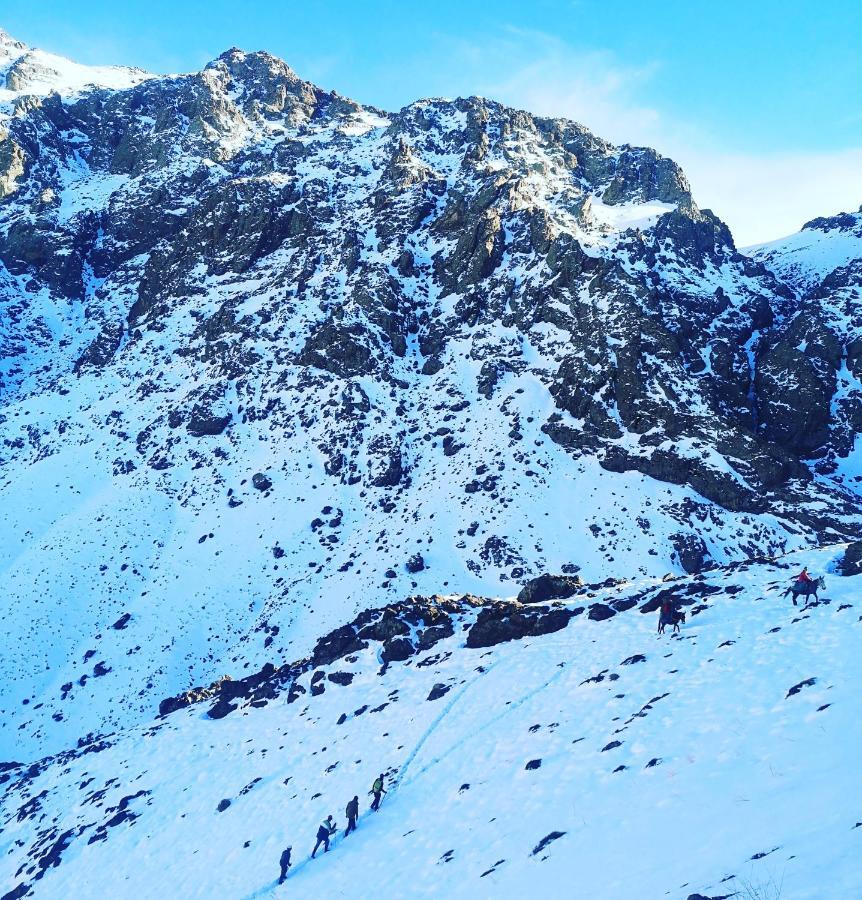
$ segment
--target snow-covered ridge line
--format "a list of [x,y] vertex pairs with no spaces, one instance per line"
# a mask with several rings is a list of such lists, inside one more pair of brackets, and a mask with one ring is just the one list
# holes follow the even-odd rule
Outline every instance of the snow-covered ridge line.
[[80,64],[61,56],[24,45],[0,30],[0,104],[8,104],[20,97],[29,95],[44,96],[54,93],[70,97],[89,89],[125,90],[155,76],[143,70],[121,66],[89,66]]
[[834,216],[817,218],[806,223],[798,233],[763,244],[746,248],[743,252],[764,264],[797,288],[801,296],[817,287],[833,271],[855,260],[862,258],[862,208],[856,213],[844,213]]

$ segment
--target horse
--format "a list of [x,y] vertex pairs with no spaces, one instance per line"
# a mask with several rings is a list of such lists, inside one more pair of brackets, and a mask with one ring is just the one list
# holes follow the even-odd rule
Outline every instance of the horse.
[[664,616],[660,616],[658,628],[658,634],[663,634],[667,624],[672,624],[673,628],[673,633],[678,633],[680,630],[680,623],[684,624],[686,620],[686,614],[683,612],[675,612],[671,613],[671,617],[668,621]]
[[797,606],[797,597],[801,595],[807,598],[813,594],[815,600],[819,599],[817,595],[818,590],[825,589],[825,578],[822,576],[815,580],[804,582],[797,581],[786,590],[782,596],[784,597],[792,593],[793,606]]

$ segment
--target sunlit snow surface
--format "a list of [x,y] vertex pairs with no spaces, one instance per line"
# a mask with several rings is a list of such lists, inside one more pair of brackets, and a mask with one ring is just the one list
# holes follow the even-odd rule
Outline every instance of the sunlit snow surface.
[[[326,681],[325,694],[286,705],[284,694],[262,709],[242,709],[217,722],[205,718],[206,703],[107,739],[109,747],[52,763],[22,789],[11,776],[3,801],[2,882],[10,888],[39,872],[26,854],[70,831],[59,866],[34,883],[34,898],[335,896],[346,897],[574,897],[598,900],[725,895],[774,882],[783,885],[782,898],[814,900],[862,897],[860,740],[859,579],[829,575],[843,546],[695,579],[693,601],[708,605],[674,636],[655,636],[656,615],[632,609],[602,623],[579,616],[560,633],[481,650],[466,650],[461,632],[424,655],[381,672],[375,647],[326,668],[356,675],[347,688]],[[331,812],[343,830],[343,807],[355,793],[361,797],[359,831],[316,860],[308,861],[318,821]],[[822,604],[804,611],[780,596],[791,576],[804,565],[829,579]],[[369,813],[367,790],[381,769],[395,776],[379,814]],[[284,888],[274,888],[279,853],[291,843],[295,866]],[[658,591],[665,584],[644,581],[604,592],[600,600]],[[426,700],[435,683],[451,688],[441,699]],[[536,854],[533,849],[552,832],[564,833]]]
[[[152,76],[142,70],[120,66],[87,66],[45,51],[28,47],[14,41],[0,28],[0,105],[7,103],[22,95],[44,96],[54,92],[64,95],[73,95],[94,86],[117,90],[129,88]],[[11,70],[15,72],[17,86],[14,90],[7,82]]]
[[862,214],[856,228],[822,230],[814,228],[806,228],[792,235],[764,244],[746,248],[744,252],[763,263],[780,277],[797,287],[801,294],[816,286],[832,271],[862,257]]
[[661,216],[677,208],[674,204],[660,202],[636,203],[627,203],[608,205],[597,199],[593,198],[589,203],[586,215],[592,218],[596,225],[604,231],[623,231],[634,228],[645,230],[651,228]]

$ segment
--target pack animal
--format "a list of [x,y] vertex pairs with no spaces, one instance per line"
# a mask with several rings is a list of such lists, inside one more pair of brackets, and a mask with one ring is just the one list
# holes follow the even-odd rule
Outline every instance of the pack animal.
[[797,581],[784,592],[783,598],[792,593],[793,606],[797,605],[797,597],[802,596],[807,599],[808,597],[813,595],[815,600],[819,599],[817,595],[819,590],[825,589],[825,578],[822,576],[816,579],[805,581]]
[[658,628],[658,634],[664,634],[667,625],[672,625],[672,633],[680,633],[680,625],[685,623],[686,619],[686,613],[674,611],[668,616],[664,616],[660,617]]

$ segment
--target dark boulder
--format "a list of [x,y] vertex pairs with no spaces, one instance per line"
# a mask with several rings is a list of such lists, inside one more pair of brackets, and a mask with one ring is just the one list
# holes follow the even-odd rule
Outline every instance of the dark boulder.
[[615,615],[615,611],[608,605],[600,603],[595,603],[590,606],[588,614],[588,618],[594,621],[602,621],[610,618]]
[[374,640],[383,642],[395,637],[409,634],[409,626],[398,617],[393,610],[387,608],[379,620],[364,627],[358,633],[358,637],[363,640]]
[[406,571],[411,574],[415,574],[425,569],[425,562],[423,556],[417,552],[406,562],[405,567]]
[[272,481],[267,476],[262,473],[255,473],[252,478],[252,483],[254,488],[261,491],[268,491],[272,486]]
[[696,574],[713,567],[712,559],[704,541],[700,536],[693,533],[676,533],[671,536],[671,541],[683,570],[689,574]]
[[159,703],[159,716],[166,716],[190,704],[182,694],[181,696],[165,698]]
[[555,632],[564,628],[576,613],[567,609],[559,609],[525,612],[512,603],[499,602],[483,608],[468,633],[466,646],[470,648],[486,647],[513,640]]
[[229,702],[224,698],[220,698],[207,712],[207,716],[212,719],[221,719],[238,708],[237,705]]
[[517,597],[518,602],[526,604],[540,603],[558,599],[567,599],[574,595],[582,585],[581,579],[577,576],[544,574],[525,583]]
[[293,682],[290,687],[288,692],[287,703],[289,704],[298,700],[301,695],[306,693],[306,689],[297,682]]
[[439,683],[435,683],[426,700],[431,701],[438,699],[447,693],[451,689],[450,685]]
[[189,434],[196,437],[209,436],[215,436],[223,433],[229,424],[232,417],[230,413],[223,415],[218,415],[197,405],[193,411],[186,427]]
[[349,654],[358,652],[368,646],[366,642],[359,639],[353,627],[349,625],[345,625],[329,633],[319,640],[312,654],[312,664],[316,666],[327,665]]
[[401,637],[396,637],[384,643],[381,653],[381,659],[386,664],[397,661],[403,661],[409,658],[414,652],[414,648],[412,644],[408,639]]
[[131,614],[126,611],[111,627],[115,630],[122,630],[126,628],[131,618]]
[[421,631],[418,637],[418,649],[423,650],[429,649],[437,642],[454,634],[454,627],[450,618],[446,617],[444,622],[432,626]]
[[535,846],[531,852],[531,855],[535,856],[542,852],[549,844],[564,836],[567,832],[553,831],[547,835]]

